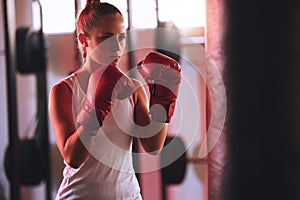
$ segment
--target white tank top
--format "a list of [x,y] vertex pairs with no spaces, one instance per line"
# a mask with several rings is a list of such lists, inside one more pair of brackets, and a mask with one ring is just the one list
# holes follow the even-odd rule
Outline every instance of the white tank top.
[[[91,152],[91,156],[82,163],[80,167],[76,169],[71,167],[65,162],[65,167],[63,173],[63,178],[56,197],[56,200],[72,200],[76,199],[89,200],[141,200],[140,188],[133,169],[131,149],[132,143],[132,137],[130,134],[134,127],[133,121],[134,103],[132,96],[123,100],[116,100],[113,104],[112,112],[106,117],[101,128],[96,136],[94,145],[88,150]],[[69,86],[73,93],[73,113],[75,117],[82,106],[85,100],[85,94],[81,88],[75,74],[73,74],[62,80]]]

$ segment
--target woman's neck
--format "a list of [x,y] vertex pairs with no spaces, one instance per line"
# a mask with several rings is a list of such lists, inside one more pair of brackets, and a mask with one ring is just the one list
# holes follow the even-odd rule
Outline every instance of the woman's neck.
[[79,69],[76,73],[77,77],[77,79],[83,91],[86,93],[88,85],[89,79],[91,74],[88,69],[84,68]]
[[85,59],[85,61],[83,65],[83,69],[87,70],[90,73],[92,73],[98,69],[103,65],[99,63],[94,60],[88,55]]

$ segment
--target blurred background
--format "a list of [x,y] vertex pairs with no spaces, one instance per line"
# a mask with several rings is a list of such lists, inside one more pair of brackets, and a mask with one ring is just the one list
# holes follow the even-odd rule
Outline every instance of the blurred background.
[[[106,0],[119,8],[123,14],[127,36],[127,47],[119,66],[128,73],[151,51],[159,51],[172,57],[181,64],[183,75],[183,83],[180,90],[173,123],[169,125],[167,142],[173,138],[174,144],[166,154],[155,156],[135,156],[134,163],[144,200],[273,200],[278,199],[300,200],[300,125],[300,75],[299,71],[300,55],[300,8],[299,1],[266,1],[254,0],[246,2],[237,0]],[[75,23],[77,15],[85,5],[85,0],[1,0],[0,5],[0,181],[0,200],[50,200],[54,198],[62,178],[63,161],[56,146],[53,131],[48,118],[48,97],[51,87],[60,80],[80,68],[80,56],[76,45]],[[215,117],[221,122],[226,113],[225,127],[222,123],[212,123],[212,129],[221,126],[220,135],[205,135]],[[161,169],[163,156],[167,159],[177,153],[176,161]],[[135,140],[133,144],[133,151],[140,154],[144,151]],[[226,85],[226,97],[215,88]],[[216,100],[222,107],[215,107]]]
[[[42,0],[38,1],[26,0],[17,0],[13,1],[1,1],[0,36],[1,41],[0,80],[0,108],[1,112],[0,121],[1,132],[0,149],[0,193],[3,199],[53,199],[56,193],[62,177],[63,162],[56,146],[52,128],[45,111],[47,105],[49,91],[54,84],[74,71],[80,68],[80,57],[76,44],[75,30],[76,16],[84,7],[86,2],[82,0]],[[196,68],[202,58],[197,54],[205,49],[208,41],[207,32],[207,9],[214,9],[209,15],[216,19],[222,15],[222,9],[217,10],[217,3],[208,4],[205,0],[189,0],[185,1],[173,0],[106,0],[120,9],[124,17],[125,28],[128,32],[127,50],[120,64],[123,70],[127,71],[136,65],[151,50],[155,50],[159,44],[161,49],[169,49],[182,66],[186,84],[180,93],[180,101],[177,115],[174,119],[175,123],[169,127],[169,136],[178,137],[183,141],[187,155],[185,167],[176,183],[169,184],[164,182],[160,169],[137,174],[145,200],[162,199],[208,199],[207,182],[207,164],[205,159],[198,159],[199,146],[205,132],[206,126],[205,118],[206,112],[206,88],[203,77]],[[19,140],[35,139],[39,136],[43,138],[41,151],[45,151],[44,159],[27,161],[45,167],[48,174],[45,179],[28,184],[18,181],[16,177],[18,170],[16,166],[18,163],[24,167],[37,169],[31,166],[24,166],[17,161],[10,165],[13,176],[9,181],[5,168],[7,160],[23,157],[22,153],[12,151],[6,159],[8,146],[17,148]],[[35,69],[27,69],[26,58],[18,58],[17,47],[18,38],[26,38],[38,46],[38,33],[41,28],[44,40],[45,60],[37,64]],[[196,117],[191,128],[188,123],[181,122],[182,110]],[[147,158],[139,158],[135,165],[142,171],[147,168]],[[137,143],[134,150],[142,151]],[[30,32],[36,32],[36,34],[30,36]],[[216,57],[216,62],[220,62],[220,58]],[[7,59],[7,51],[9,51],[9,59]],[[158,27],[164,31],[159,32]],[[158,157],[155,162],[159,163]],[[184,116],[188,121],[189,117]],[[5,46],[9,44],[9,49]],[[173,169],[175,174],[177,169]]]

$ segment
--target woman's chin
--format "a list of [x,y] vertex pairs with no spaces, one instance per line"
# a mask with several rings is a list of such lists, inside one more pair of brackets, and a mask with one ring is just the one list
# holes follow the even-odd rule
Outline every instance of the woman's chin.
[[111,65],[117,65],[120,59],[121,58],[117,58],[113,60],[110,64]]

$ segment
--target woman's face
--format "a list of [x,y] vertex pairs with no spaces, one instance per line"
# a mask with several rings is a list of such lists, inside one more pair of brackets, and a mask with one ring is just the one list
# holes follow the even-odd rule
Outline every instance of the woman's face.
[[102,65],[108,65],[114,62],[118,62],[122,55],[125,45],[126,36],[124,31],[123,22],[123,17],[119,14],[111,14],[113,15],[102,16],[97,27],[94,28],[90,33],[87,39],[87,43],[89,48],[88,53],[91,58],[98,63]]

